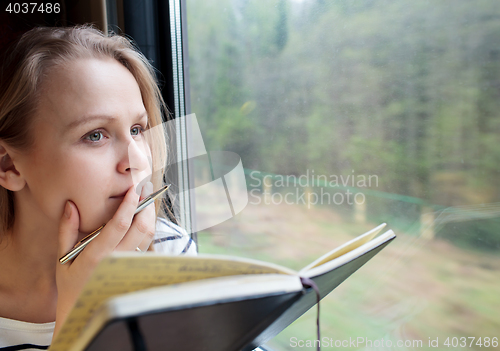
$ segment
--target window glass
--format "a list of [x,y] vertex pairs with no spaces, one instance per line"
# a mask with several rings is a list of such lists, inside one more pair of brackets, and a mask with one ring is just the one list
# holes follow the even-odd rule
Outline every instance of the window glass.
[[[256,258],[299,269],[340,244],[386,221],[398,238],[321,302],[321,332],[331,342],[357,339],[355,350],[370,347],[391,349],[379,343],[390,340],[397,349],[431,348],[445,348],[492,349],[500,327],[500,7],[497,0],[390,1],[386,0],[345,1],[307,0],[187,0],[187,17],[191,111],[196,114],[207,149],[233,151],[241,157],[246,176],[249,203],[243,211],[227,221],[198,233],[200,253],[219,253]],[[315,312],[313,308],[268,344],[278,350],[295,350],[293,340],[315,340]]]

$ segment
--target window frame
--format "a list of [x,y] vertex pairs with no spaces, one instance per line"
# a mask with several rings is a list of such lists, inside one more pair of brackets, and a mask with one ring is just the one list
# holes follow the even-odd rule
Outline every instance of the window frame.
[[107,0],[107,6],[111,11],[107,11],[107,18],[108,28],[113,29],[117,28],[134,39],[135,43],[157,70],[162,96],[169,110],[164,121],[172,121],[175,125],[175,134],[171,138],[169,154],[175,156],[177,160],[188,160],[171,164],[166,173],[166,177],[173,185],[173,193],[177,195],[175,202],[174,209],[181,225],[197,244],[197,235],[195,229],[195,208],[194,195],[188,190],[193,188],[194,180],[192,173],[192,162],[188,159],[189,137],[191,128],[184,118],[179,118],[191,114],[186,14],[186,0],[146,0],[139,2],[123,0]]

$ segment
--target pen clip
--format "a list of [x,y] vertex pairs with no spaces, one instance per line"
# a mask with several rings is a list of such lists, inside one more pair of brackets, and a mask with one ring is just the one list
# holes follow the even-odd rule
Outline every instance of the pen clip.
[[104,228],[105,224],[104,224],[99,227],[99,228],[95,230],[91,233],[86,236],[78,242],[75,244],[73,248],[79,247],[78,246],[83,244],[90,239],[96,234],[98,233]]
[[141,211],[151,203],[157,199],[159,197],[170,187],[170,184],[168,184],[158,190],[142,200],[139,204],[135,212],[135,214],[136,214]]
[[170,184],[164,186],[155,192],[154,192],[142,200],[138,207],[150,200],[154,198],[155,199],[161,195],[170,187]]

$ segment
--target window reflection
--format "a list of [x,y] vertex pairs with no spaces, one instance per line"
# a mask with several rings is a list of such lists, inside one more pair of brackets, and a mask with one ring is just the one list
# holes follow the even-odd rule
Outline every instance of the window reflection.
[[[264,1],[228,0],[187,0],[189,55],[192,109],[200,124],[209,150],[230,150],[240,155],[246,171],[249,196],[248,208],[231,220],[198,234],[200,252],[232,254],[273,261],[298,270],[322,253],[385,221],[400,237],[322,302],[322,334],[336,340],[363,337],[373,340],[422,340],[424,349],[438,337],[441,348],[447,337],[495,337],[500,327],[500,234],[500,179],[499,175],[500,151],[500,8],[496,0],[474,1],[368,1],[280,0]],[[280,350],[292,350],[290,338],[315,339],[314,311],[309,312],[277,337],[271,345]]]

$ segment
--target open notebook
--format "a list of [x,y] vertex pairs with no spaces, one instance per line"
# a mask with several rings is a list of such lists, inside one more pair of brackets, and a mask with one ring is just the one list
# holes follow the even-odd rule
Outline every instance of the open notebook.
[[319,289],[321,297],[325,296],[396,237],[391,230],[377,236],[386,225],[382,224],[370,231],[325,254],[298,272],[270,263],[243,258],[215,255],[200,255],[196,257],[168,256],[156,253],[115,253],[101,262],[90,279],[49,351],[94,350],[131,350],[218,350],[251,350],[269,340],[309,309],[316,304],[316,296],[312,289],[302,284],[301,277],[312,279]]

